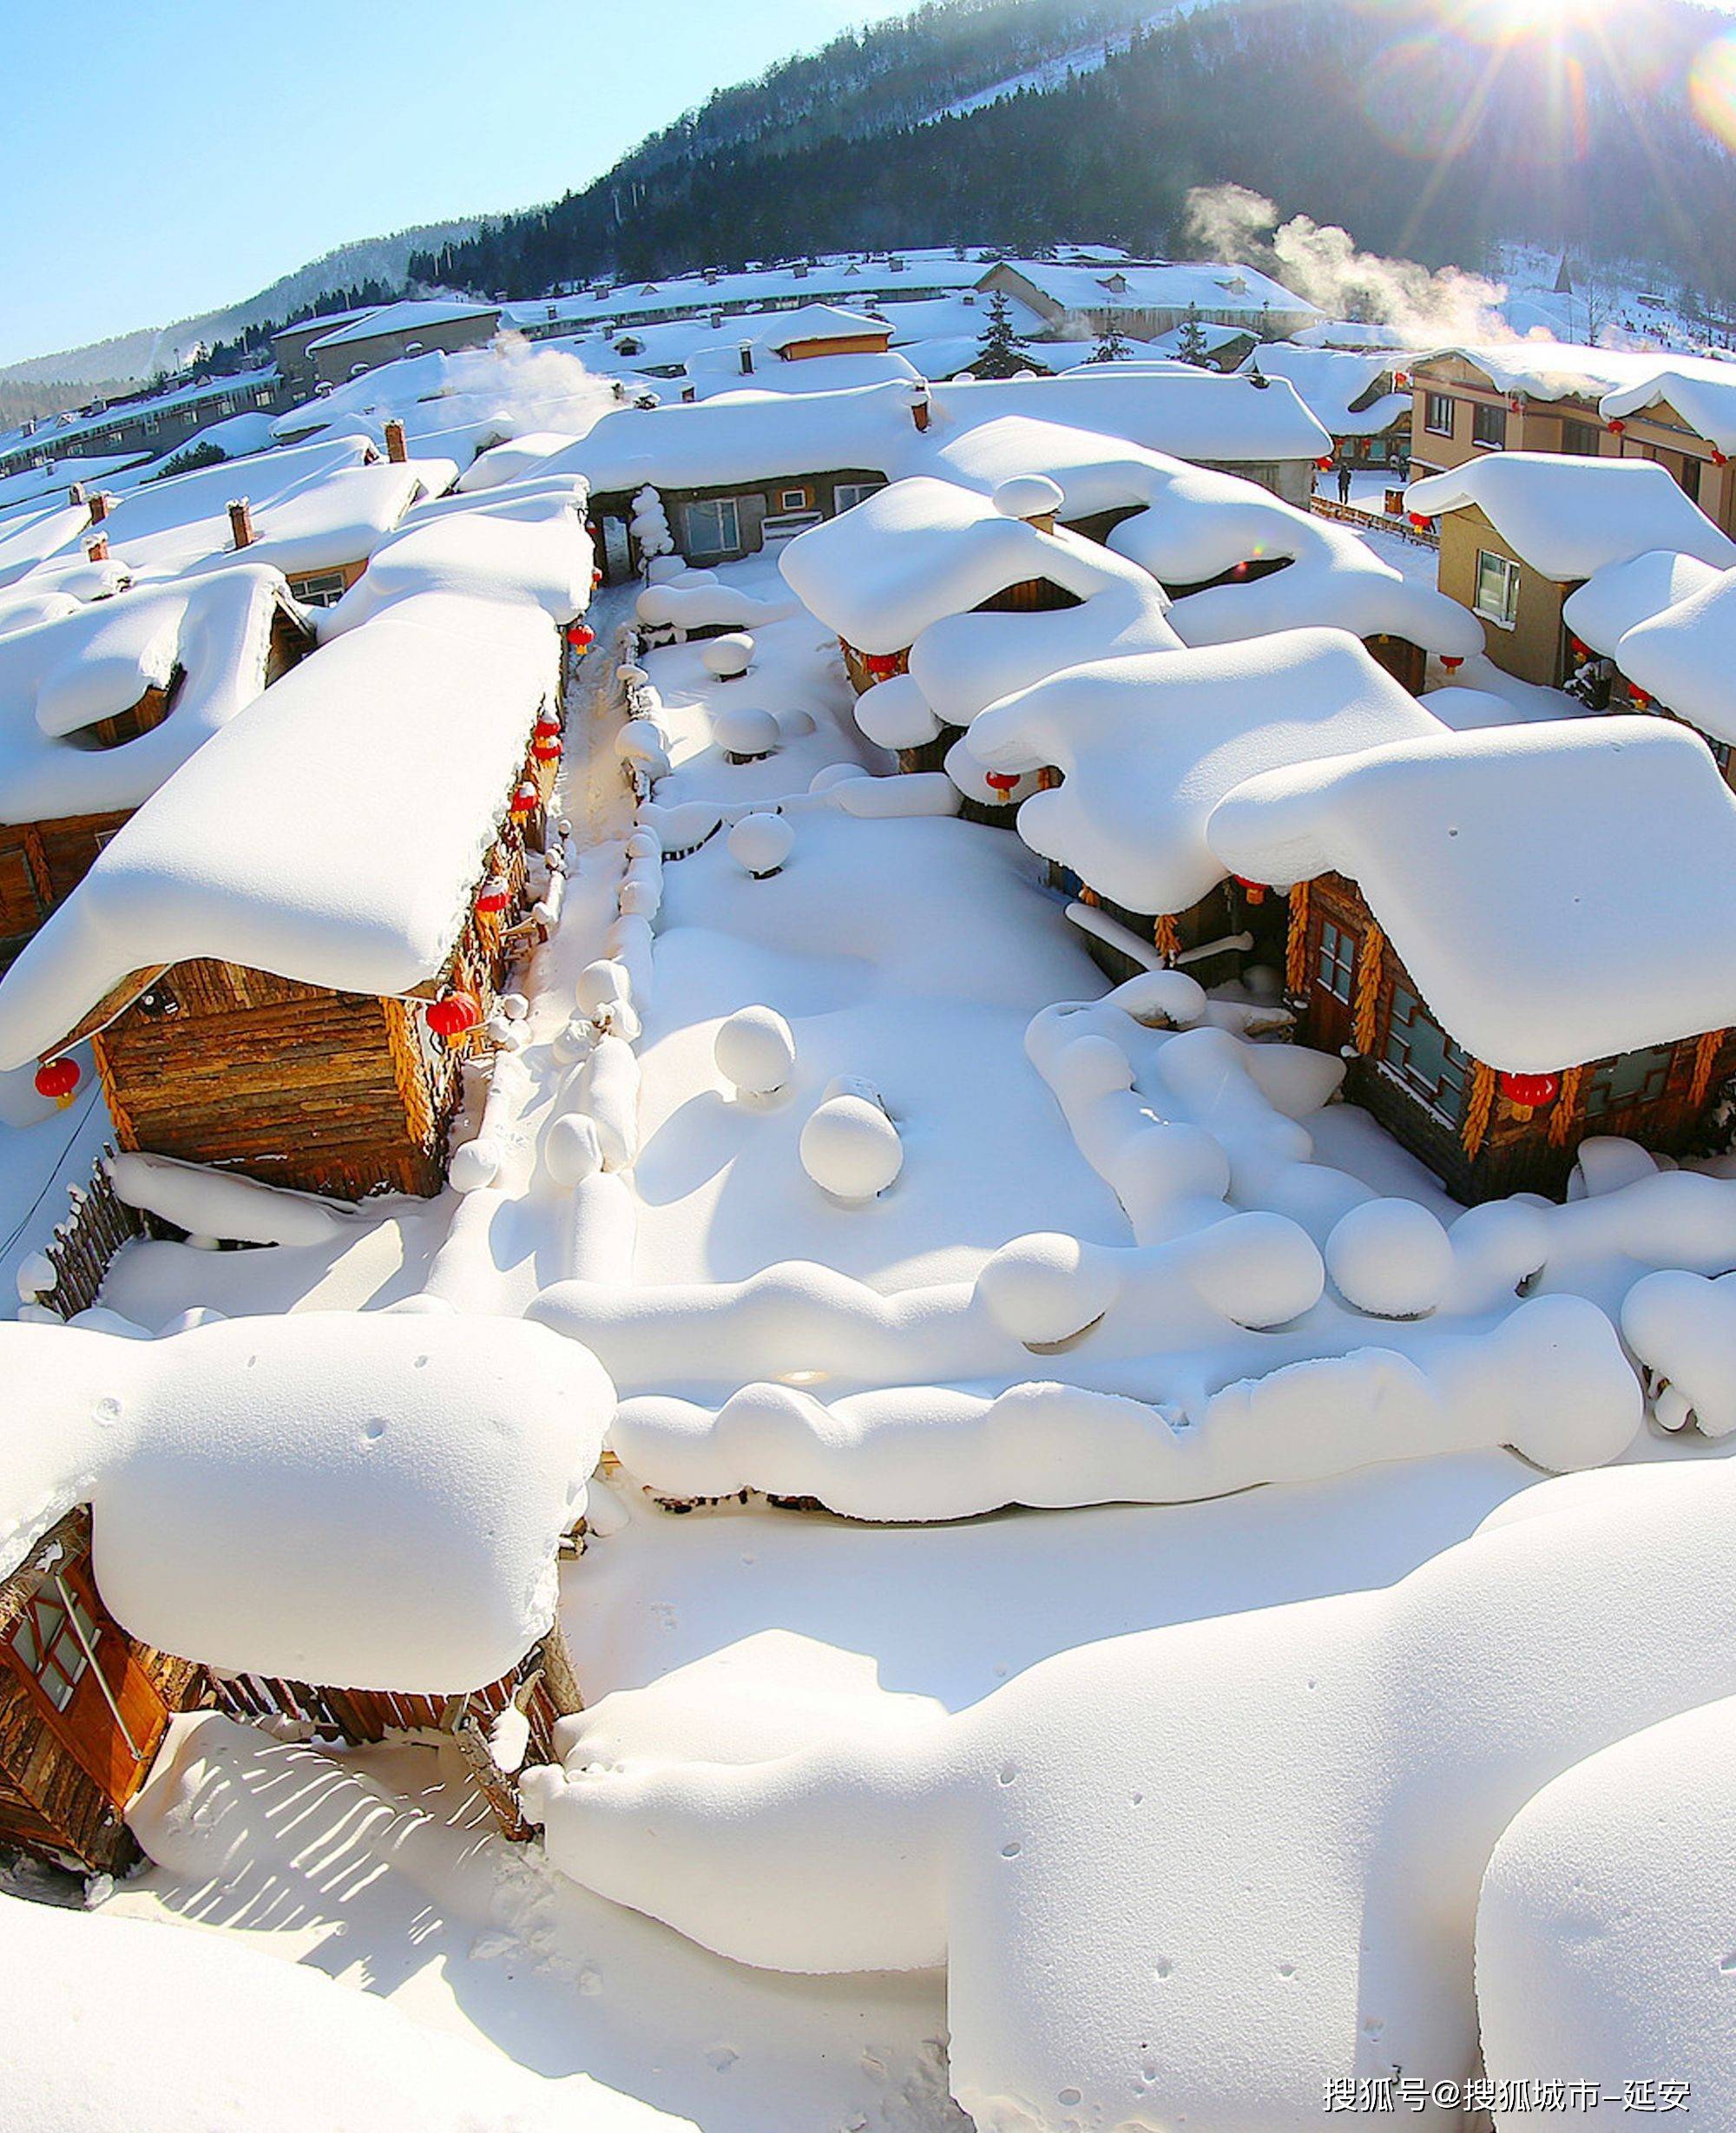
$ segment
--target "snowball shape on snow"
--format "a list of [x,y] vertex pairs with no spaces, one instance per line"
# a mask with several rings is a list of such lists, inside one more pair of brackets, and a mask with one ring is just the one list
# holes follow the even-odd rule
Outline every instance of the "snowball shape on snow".
[[575,1016],[553,1039],[550,1049],[555,1063],[561,1066],[570,1066],[589,1057],[595,1046],[597,1033],[593,1023]]
[[1042,1233],[1016,1239],[992,1255],[978,1274],[976,1289],[998,1326],[1029,1348],[1054,1348],[1073,1339],[1101,1318],[1113,1301],[1120,1286],[1112,1255],[1064,1234]]
[[812,1182],[837,1199],[852,1202],[868,1201],[885,1190],[898,1177],[903,1163],[903,1145],[897,1129],[882,1109],[857,1096],[839,1096],[822,1103],[804,1124],[799,1144],[801,1164]]
[[754,708],[744,707],[720,712],[713,720],[713,737],[718,747],[736,761],[751,760],[772,755],[780,747],[782,736],[777,720],[770,711]]
[[751,635],[742,632],[731,632],[705,642],[701,651],[701,662],[713,678],[721,681],[736,679],[746,672],[753,658],[754,642]]
[[1025,521],[1055,516],[1064,507],[1065,495],[1060,485],[1049,477],[1036,472],[1010,478],[1000,484],[993,491],[991,501],[996,512],[1007,518]]
[[606,958],[594,961],[581,971],[575,985],[575,1003],[582,1013],[592,1016],[614,1001],[629,997],[632,982],[625,965],[616,959]]
[[813,774],[809,782],[808,790],[811,793],[820,793],[832,790],[850,780],[870,776],[870,773],[858,762],[838,761],[825,766]]
[[648,717],[634,717],[624,722],[616,735],[614,745],[618,757],[626,761],[647,761],[663,757],[667,752],[666,737],[661,727]]
[[601,1171],[603,1167],[603,1152],[595,1123],[589,1116],[570,1112],[556,1119],[549,1126],[543,1142],[543,1160],[550,1176],[556,1184],[571,1188]]
[[16,1276],[17,1293],[22,1300],[29,1301],[39,1295],[51,1291],[56,1285],[58,1274],[51,1261],[43,1253],[35,1252],[27,1255],[19,1265]]
[[643,686],[649,679],[646,669],[635,664],[623,664],[617,668],[617,678],[625,686],[630,688]]
[[729,832],[726,845],[730,855],[753,879],[764,879],[779,872],[788,857],[795,841],[794,829],[786,816],[768,812],[758,812],[744,816]]
[[455,1190],[465,1195],[491,1187],[499,1175],[503,1160],[500,1146],[490,1138],[479,1137],[459,1147],[452,1155],[449,1172],[450,1182]]
[[1208,1001],[1205,989],[1183,971],[1150,971],[1116,987],[1108,1001],[1145,1027],[1160,1030],[1191,1027],[1204,1017]]
[[1387,1198],[1369,1201],[1348,1211],[1336,1224],[1325,1243],[1326,1265],[1333,1284],[1348,1304],[1370,1315],[1396,1320],[1424,1317],[1439,1305],[1452,1274],[1454,1251],[1444,1228],[1429,1210],[1406,1199]]
[[740,1094],[750,1096],[770,1096],[786,1085],[797,1059],[795,1038],[787,1021],[770,1006],[753,1005],[735,1012],[718,1026],[713,1045],[714,1060],[720,1073]]
[[648,880],[628,880],[622,885],[618,896],[618,908],[621,913],[653,918],[661,907],[661,893],[660,886]]
[[[646,566],[646,577],[650,583],[659,584],[670,583],[687,574],[687,565],[680,557],[670,555],[662,555],[652,558]],[[661,501],[654,497],[653,502],[661,511]]]
[[775,714],[783,736],[786,741],[807,737],[817,731],[817,722],[812,714],[806,709],[797,708],[782,710]]
[[641,828],[635,831],[628,839],[625,847],[626,857],[630,861],[654,859],[661,859],[662,853],[661,841],[653,831]]

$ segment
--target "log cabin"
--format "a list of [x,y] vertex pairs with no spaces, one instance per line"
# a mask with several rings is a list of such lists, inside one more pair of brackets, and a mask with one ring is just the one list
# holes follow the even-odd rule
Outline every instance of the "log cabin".
[[312,628],[279,572],[260,565],[240,564],[205,577],[136,588],[38,627],[0,638],[0,976],[49,915],[77,886],[105,844],[181,764],[312,648]]
[[51,1071],[88,1039],[120,1145],[228,1168],[265,1182],[352,1199],[382,1188],[428,1195],[439,1190],[464,1056],[478,1046],[510,957],[524,941],[525,846],[536,846],[559,754],[561,636],[549,612],[531,601],[428,591],[400,598],[326,644],[278,681],[167,781],[110,841],[0,982],[0,1049]]

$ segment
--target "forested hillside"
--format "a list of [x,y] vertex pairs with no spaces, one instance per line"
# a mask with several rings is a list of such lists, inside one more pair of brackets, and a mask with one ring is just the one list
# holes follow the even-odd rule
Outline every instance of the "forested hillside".
[[[1723,301],[1736,297],[1736,260],[1724,237],[1736,214],[1736,162],[1689,110],[1687,70],[1718,21],[1686,0],[1619,0],[1599,23],[1493,44],[1442,36],[1433,0],[1227,0],[1126,30],[1145,9],[1015,8],[1003,0],[938,5],[779,69],[666,132],[591,187],[411,261],[412,273],[474,289],[528,292],[603,270],[635,276],[819,249],[995,240],[1025,248],[1068,239],[1120,240],[1144,252],[1182,247],[1189,190],[1230,181],[1269,194],[1283,211],[1344,224],[1363,245],[1436,262],[1478,265],[1499,239],[1520,239],[1648,262]],[[964,113],[911,123],[907,116],[924,80],[929,109],[965,100],[970,76],[936,72],[956,40],[994,79],[1018,73],[1011,23],[1042,17],[1052,49],[1092,17],[1112,48],[1102,63]]]

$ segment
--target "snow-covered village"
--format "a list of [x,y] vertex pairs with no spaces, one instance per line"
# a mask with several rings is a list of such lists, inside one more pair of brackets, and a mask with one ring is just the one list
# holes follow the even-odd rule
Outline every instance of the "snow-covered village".
[[[1457,2133],[1662,2117],[1736,2132],[1736,268],[1676,231],[1736,178],[1736,20],[1677,0],[958,0],[900,16],[672,3],[668,81],[649,26],[620,23],[620,114],[490,175],[489,142],[559,130],[488,82],[458,201],[570,188],[547,208],[424,226],[324,259],[253,303],[133,335],[116,286],[58,356],[15,231],[0,390],[0,2133],[1263,2133],[1399,2119]],[[1180,111],[1279,56],[1347,79],[1408,40],[1378,108],[1355,85],[1314,158],[1274,120],[1272,157]],[[1013,166],[1121,124],[1152,197],[1020,189]],[[295,128],[258,139],[280,207],[264,260],[305,256],[324,227]],[[331,70],[261,20],[234,35],[284,116],[330,95]],[[1586,135],[1501,163],[1492,140],[1578,69]],[[386,0],[354,49],[431,48],[474,10]],[[1472,70],[1461,131],[1395,143],[1393,109]],[[1625,234],[1608,222],[1608,123],[1654,145]],[[420,81],[384,74],[347,219]],[[1663,54],[1614,118],[1595,69],[1645,30]],[[163,283],[163,309],[246,281],[240,251]],[[909,172],[976,171],[917,214]],[[800,239],[802,172],[841,169]]]

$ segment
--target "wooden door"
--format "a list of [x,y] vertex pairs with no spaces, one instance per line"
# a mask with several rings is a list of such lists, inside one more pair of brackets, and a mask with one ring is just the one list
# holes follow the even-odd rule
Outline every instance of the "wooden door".
[[1338,912],[1327,909],[1312,913],[1308,932],[1306,1042],[1316,1049],[1335,1054],[1351,1043],[1358,965],[1364,949],[1362,929]]

